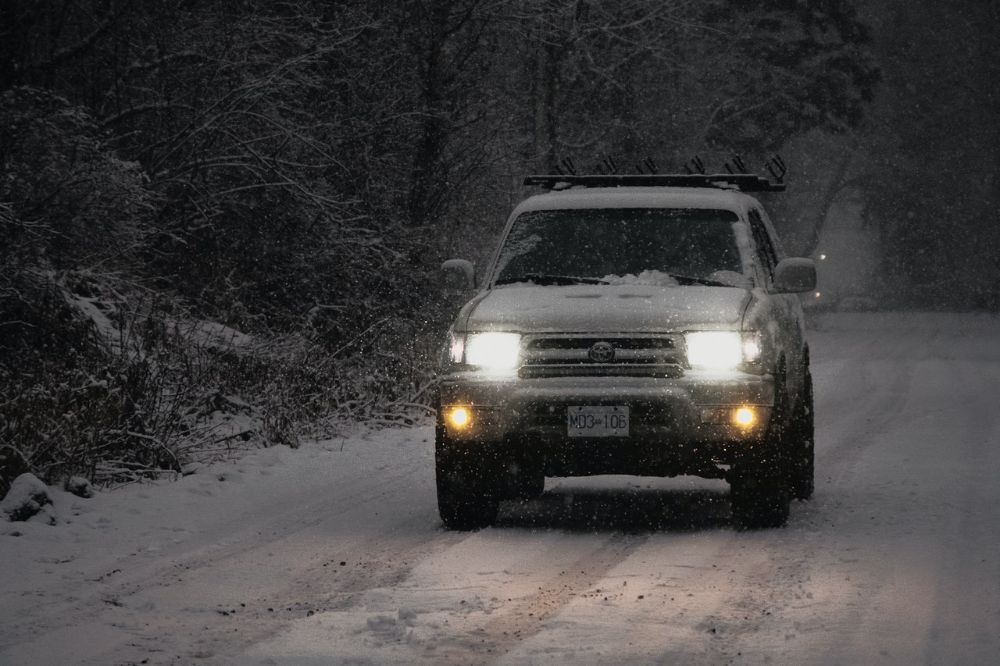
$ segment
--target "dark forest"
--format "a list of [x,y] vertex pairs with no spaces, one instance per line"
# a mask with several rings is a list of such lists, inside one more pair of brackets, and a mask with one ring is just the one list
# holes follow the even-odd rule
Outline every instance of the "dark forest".
[[0,496],[11,478],[29,469],[49,481],[79,473],[105,484],[178,471],[187,463],[253,444],[295,444],[302,435],[356,419],[398,424],[424,419],[439,342],[456,305],[440,291],[438,267],[449,256],[485,261],[527,173],[549,172],[566,157],[585,170],[610,158],[625,172],[651,158],[661,171],[679,170],[695,154],[715,169],[734,154],[753,167],[780,153],[789,167],[789,195],[771,204],[790,253],[813,256],[838,202],[850,197],[877,246],[873,300],[883,309],[1000,310],[1000,7],[995,3],[820,0],[542,0],[419,0],[252,2],[201,0],[4,0],[0,19]]

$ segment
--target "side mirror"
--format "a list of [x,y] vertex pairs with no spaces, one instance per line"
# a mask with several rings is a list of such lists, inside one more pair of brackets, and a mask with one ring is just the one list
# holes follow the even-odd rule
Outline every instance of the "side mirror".
[[806,258],[787,258],[780,261],[774,270],[773,291],[777,293],[799,293],[813,291],[816,285],[816,268],[813,260]]
[[450,259],[442,262],[441,269],[444,275],[444,285],[446,290],[454,292],[459,292],[471,290],[475,287],[475,271],[472,263],[463,259]]

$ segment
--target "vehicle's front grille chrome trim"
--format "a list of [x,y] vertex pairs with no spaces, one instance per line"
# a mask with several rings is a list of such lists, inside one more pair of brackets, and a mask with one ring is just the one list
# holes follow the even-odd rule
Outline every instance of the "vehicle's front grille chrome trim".
[[529,351],[561,349],[588,349],[598,342],[609,342],[617,349],[675,349],[675,343],[672,336],[631,336],[627,337],[613,336],[600,337],[591,334],[584,336],[576,335],[533,337],[527,341],[526,347]]
[[570,364],[565,363],[545,364],[534,363],[521,366],[518,377],[525,379],[553,377],[650,377],[675,378],[683,375],[683,368],[678,363],[654,363],[632,364],[613,363],[607,364],[588,363]]

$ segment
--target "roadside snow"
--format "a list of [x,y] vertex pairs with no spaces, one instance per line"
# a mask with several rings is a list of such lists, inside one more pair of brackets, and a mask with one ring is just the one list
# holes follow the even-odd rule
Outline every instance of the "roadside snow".
[[[118,607],[124,594],[162,596],[170,590],[159,590],[164,572],[231,555],[231,549],[251,548],[256,542],[305,526],[328,513],[341,512],[350,517],[350,503],[377,485],[419,470],[425,491],[421,503],[430,501],[431,428],[375,431],[360,429],[346,437],[306,445],[297,451],[280,446],[250,452],[238,460],[202,466],[195,473],[177,480],[130,485],[85,499],[49,486],[52,526],[42,515],[26,522],[0,522],[0,587],[4,599],[0,617],[0,664],[99,663],[117,643],[104,631],[76,630],[66,627],[104,609]],[[282,581],[282,569],[271,562],[257,569],[256,576],[238,582],[223,572],[211,571],[197,591],[209,607],[239,603]],[[307,557],[321,557],[323,550],[318,542]],[[66,640],[74,641],[72,651],[56,646]]]

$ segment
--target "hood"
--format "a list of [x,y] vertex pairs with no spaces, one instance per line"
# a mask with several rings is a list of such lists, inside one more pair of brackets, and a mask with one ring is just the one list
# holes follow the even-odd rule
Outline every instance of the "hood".
[[513,285],[495,288],[482,293],[466,307],[468,331],[506,330],[524,333],[553,332],[654,332],[677,331],[694,328],[723,329],[738,329],[742,315],[751,297],[749,290],[735,287],[618,285],[580,285],[558,286]]

